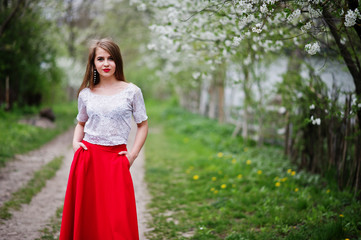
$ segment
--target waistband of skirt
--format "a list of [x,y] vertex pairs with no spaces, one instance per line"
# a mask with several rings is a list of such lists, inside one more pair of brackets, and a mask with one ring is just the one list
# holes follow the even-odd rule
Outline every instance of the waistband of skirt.
[[81,141],[89,148],[93,148],[97,149],[101,151],[115,152],[117,153],[121,151],[127,151],[127,149],[126,144],[125,144],[110,146],[99,145],[90,143],[84,140]]

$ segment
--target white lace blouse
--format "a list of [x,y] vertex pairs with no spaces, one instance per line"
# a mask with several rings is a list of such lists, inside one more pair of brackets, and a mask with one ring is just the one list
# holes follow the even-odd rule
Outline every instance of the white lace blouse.
[[127,144],[127,140],[131,129],[131,118],[133,116],[136,123],[140,123],[148,119],[146,112],[143,96],[140,88],[130,82],[125,88],[118,93],[113,95],[101,95],[95,94],[88,88],[83,89],[80,93],[78,99],[78,111],[77,120],[80,122],[85,122],[84,131],[84,140],[93,144],[111,146],[123,144]]

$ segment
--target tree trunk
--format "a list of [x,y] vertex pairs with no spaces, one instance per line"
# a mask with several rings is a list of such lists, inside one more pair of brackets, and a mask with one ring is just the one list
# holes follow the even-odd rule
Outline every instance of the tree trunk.
[[224,123],[225,119],[224,107],[224,79],[221,79],[219,84],[218,87],[218,119],[220,123]]
[[[361,148],[357,147],[355,149],[356,154],[355,155],[355,161],[357,161],[357,167],[355,183],[355,195],[359,194],[358,197],[359,200],[361,197],[361,195],[359,191],[361,188]],[[361,146],[361,137],[359,136],[358,135],[356,142],[356,146]]]
[[209,89],[209,100],[210,98],[209,106],[208,117],[212,119],[215,119],[216,117],[216,109],[217,105],[216,102],[217,100],[216,87],[214,83],[215,82],[212,82]]
[[247,139],[249,134],[248,133],[249,114],[248,107],[249,109],[250,102],[251,100],[249,86],[249,71],[247,67],[248,66],[243,66],[244,77],[243,86],[244,97],[243,112],[242,131],[242,137],[245,139]]
[[[330,10],[325,8],[323,11],[323,15],[324,19],[328,26],[342,56],[351,75],[352,75],[355,86],[355,91],[357,96],[360,97],[361,95],[361,69],[359,69],[357,65],[353,59],[349,51],[345,45],[341,44],[340,36],[333,17],[330,13],[329,11]],[[361,108],[358,108],[357,112],[359,129],[361,130]]]
[[[19,10],[22,4],[23,6],[25,2],[25,0],[18,0],[18,1],[15,7],[9,15],[4,21],[1,25],[0,28],[0,38],[1,36],[5,30],[9,25],[11,21],[15,16],[15,15]],[[7,6],[7,1],[6,4]],[[4,5],[5,7],[5,2]]]
[[227,64],[223,63],[219,65],[216,73],[216,77],[215,81],[217,86],[217,93],[218,101],[217,112],[218,120],[220,123],[224,123],[225,119],[225,115],[224,110],[225,106],[224,105],[225,99],[224,94],[225,88],[224,90],[225,81],[225,77],[226,65]]
[[199,113],[203,116],[207,116],[207,108],[209,100],[208,92],[209,88],[209,83],[206,82],[206,80],[203,80],[201,86],[199,94],[200,98],[199,99]]

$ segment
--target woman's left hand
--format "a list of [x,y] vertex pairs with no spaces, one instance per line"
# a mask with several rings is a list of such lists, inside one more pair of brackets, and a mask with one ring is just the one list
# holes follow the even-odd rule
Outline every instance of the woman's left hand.
[[125,155],[127,158],[129,162],[129,166],[131,167],[133,163],[134,162],[136,157],[134,156],[130,153],[126,151],[122,151],[117,154],[119,155]]

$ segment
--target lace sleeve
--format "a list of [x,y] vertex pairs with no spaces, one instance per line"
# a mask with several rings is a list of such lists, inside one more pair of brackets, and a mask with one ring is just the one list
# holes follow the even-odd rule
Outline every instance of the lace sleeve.
[[86,105],[83,98],[84,98],[84,95],[82,94],[80,94],[78,98],[78,111],[77,120],[80,122],[86,122],[88,119],[87,111],[86,110]]
[[138,89],[135,93],[133,97],[133,101],[132,105],[133,109],[133,115],[134,119],[137,124],[142,122],[148,119],[148,117],[146,113],[146,110],[144,101],[142,93],[140,89]]

